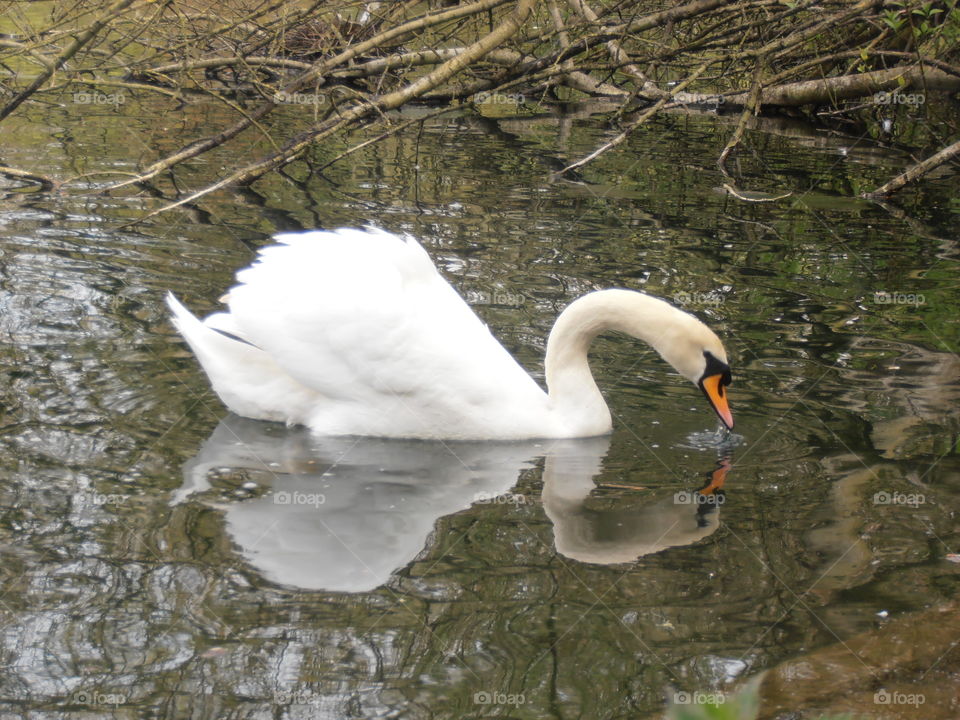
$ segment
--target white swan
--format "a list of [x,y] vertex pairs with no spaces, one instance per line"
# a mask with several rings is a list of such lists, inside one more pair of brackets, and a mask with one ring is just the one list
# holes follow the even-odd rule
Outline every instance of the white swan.
[[261,250],[255,263],[236,274],[238,284],[225,296],[230,309],[199,321],[170,293],[167,298],[176,326],[198,358],[218,395],[231,410],[246,417],[305,425],[318,434],[435,439],[508,439],[589,437],[611,431],[610,412],[590,373],[587,356],[592,339],[606,330],[617,330],[644,340],[685,377],[700,387],[727,428],[734,426],[725,390],[731,379],[725,351],[718,337],[699,320],[659,299],[635,291],[615,289],[592,292],[571,303],[559,316],[546,344],[545,372],[549,395],[521,367],[439,273],[417,240],[369,228],[277,235],[277,244]]

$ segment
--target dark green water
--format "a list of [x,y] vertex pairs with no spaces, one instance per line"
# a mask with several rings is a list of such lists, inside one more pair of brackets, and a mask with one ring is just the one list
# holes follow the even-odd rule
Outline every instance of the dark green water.
[[[906,155],[864,139],[831,137],[784,125],[750,135],[737,163],[741,189],[794,196],[775,203],[747,204],[725,196],[713,161],[732,130],[728,122],[682,115],[663,118],[587,168],[578,182],[554,180],[550,173],[610,138],[601,123],[533,114],[520,118],[447,117],[363,151],[320,175],[313,171],[345,148],[327,145],[279,176],[123,230],[117,226],[156,205],[149,196],[42,195],[6,182],[0,198],[0,308],[2,395],[0,515],[0,718],[369,718],[626,718],[659,716],[673,691],[722,692],[767,667],[877,627],[884,619],[930,607],[957,596],[960,568],[945,557],[960,550],[955,514],[960,509],[957,186],[944,178],[902,197],[902,215],[848,198],[902,169]],[[589,289],[624,285],[671,299],[706,320],[725,341],[734,369],[735,436],[719,446],[715,419],[696,389],[633,340],[611,336],[596,343],[592,366],[615,414],[616,431],[604,441],[496,446],[312,439],[302,431],[230,418],[167,320],[161,297],[170,289],[196,312],[206,312],[274,231],[365,224],[412,233],[518,359],[540,379],[545,338],[559,309]],[[4,124],[4,162],[64,175],[130,170],[156,146],[169,150],[221,120],[215,107],[194,107],[183,121],[132,99],[119,108],[31,107]],[[723,456],[730,459],[722,505],[702,511],[675,498],[700,487]],[[236,152],[183,169],[181,187],[198,187]]]

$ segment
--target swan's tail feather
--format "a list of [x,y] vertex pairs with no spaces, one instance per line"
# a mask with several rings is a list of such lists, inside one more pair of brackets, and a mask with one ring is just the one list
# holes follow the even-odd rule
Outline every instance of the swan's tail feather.
[[192,350],[209,378],[216,393],[231,410],[246,417],[300,424],[304,419],[301,415],[306,403],[316,400],[316,394],[303,386],[280,369],[272,358],[243,336],[228,313],[219,313],[201,321],[182,305],[172,293],[168,293],[165,300],[172,313],[172,322]]
[[175,327],[188,343],[192,345],[188,336],[195,333],[202,327],[202,323],[188,310],[179,301],[172,292],[167,292],[165,299],[166,303],[173,315],[172,321]]

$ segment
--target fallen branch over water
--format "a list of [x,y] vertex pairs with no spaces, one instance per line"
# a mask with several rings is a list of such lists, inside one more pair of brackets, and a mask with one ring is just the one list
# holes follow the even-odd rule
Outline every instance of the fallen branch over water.
[[[549,102],[591,97],[609,98],[609,115],[620,131],[587,156],[569,163],[563,172],[579,169],[622,145],[632,132],[666,110],[687,107],[740,112],[738,123],[717,161],[722,172],[743,143],[754,116],[785,108],[798,109],[823,122],[861,123],[860,135],[867,136],[881,93],[960,91],[960,18],[917,0],[892,5],[875,0],[850,3],[843,0],[695,0],[674,6],[660,0],[481,0],[440,8],[414,0],[387,3],[346,0],[310,3],[291,9],[279,0],[220,8],[217,14],[139,0],[118,0],[106,9],[84,1],[65,9],[51,30],[35,29],[29,42],[11,37],[0,40],[0,61],[11,67],[37,69],[0,109],[0,121],[43,93],[64,93],[90,82],[132,94],[155,92],[166,102],[185,104],[212,96],[230,110],[230,119],[174,151],[157,152],[133,174],[100,190],[108,194],[139,185],[168,200],[157,213],[197,200],[230,184],[250,182],[300,157],[313,144],[373,125],[382,139],[399,127],[390,113],[412,102],[441,103],[447,110],[460,103],[507,96]],[[151,185],[157,177],[214,150],[230,146],[249,130],[264,134],[274,151],[250,162],[231,167],[206,187],[172,196]],[[307,99],[314,112],[300,114],[297,128],[277,138],[269,120],[278,107]],[[949,147],[876,191],[892,192],[955,156]],[[371,141],[365,140],[340,154],[342,159]],[[79,185],[83,177],[52,182]]]
[[[892,91],[928,90],[960,91],[960,77],[934,67],[924,67],[925,62],[907,67],[897,67],[884,70],[810,80],[763,88],[758,101],[763,105],[785,107],[832,105],[842,100],[861,98]],[[748,104],[749,93],[739,93],[726,98],[727,103]]]
[[934,155],[917,164],[873,191],[862,195],[868,198],[878,198],[890,195],[906,186],[919,180],[931,171],[960,155],[960,141],[957,141]]
[[360,104],[338,117],[321,124],[291,141],[279,151],[175,202],[147,214],[144,219],[194,201],[209,193],[232,184],[247,182],[284,165],[304,152],[313,142],[328,136],[340,128],[373,114],[394,109],[446,81],[464,67],[480,58],[501,44],[517,32],[531,11],[536,0],[518,0],[515,11],[507,16],[496,29],[443,64],[432,72],[404,88],[381,98],[376,102]]

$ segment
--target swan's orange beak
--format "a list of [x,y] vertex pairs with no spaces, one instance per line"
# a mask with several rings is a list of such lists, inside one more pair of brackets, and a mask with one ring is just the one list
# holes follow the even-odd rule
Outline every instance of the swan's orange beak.
[[719,417],[728,429],[732,429],[734,425],[734,420],[729,407],[724,381],[724,373],[719,373],[704,378],[700,381],[700,385],[704,393]]

